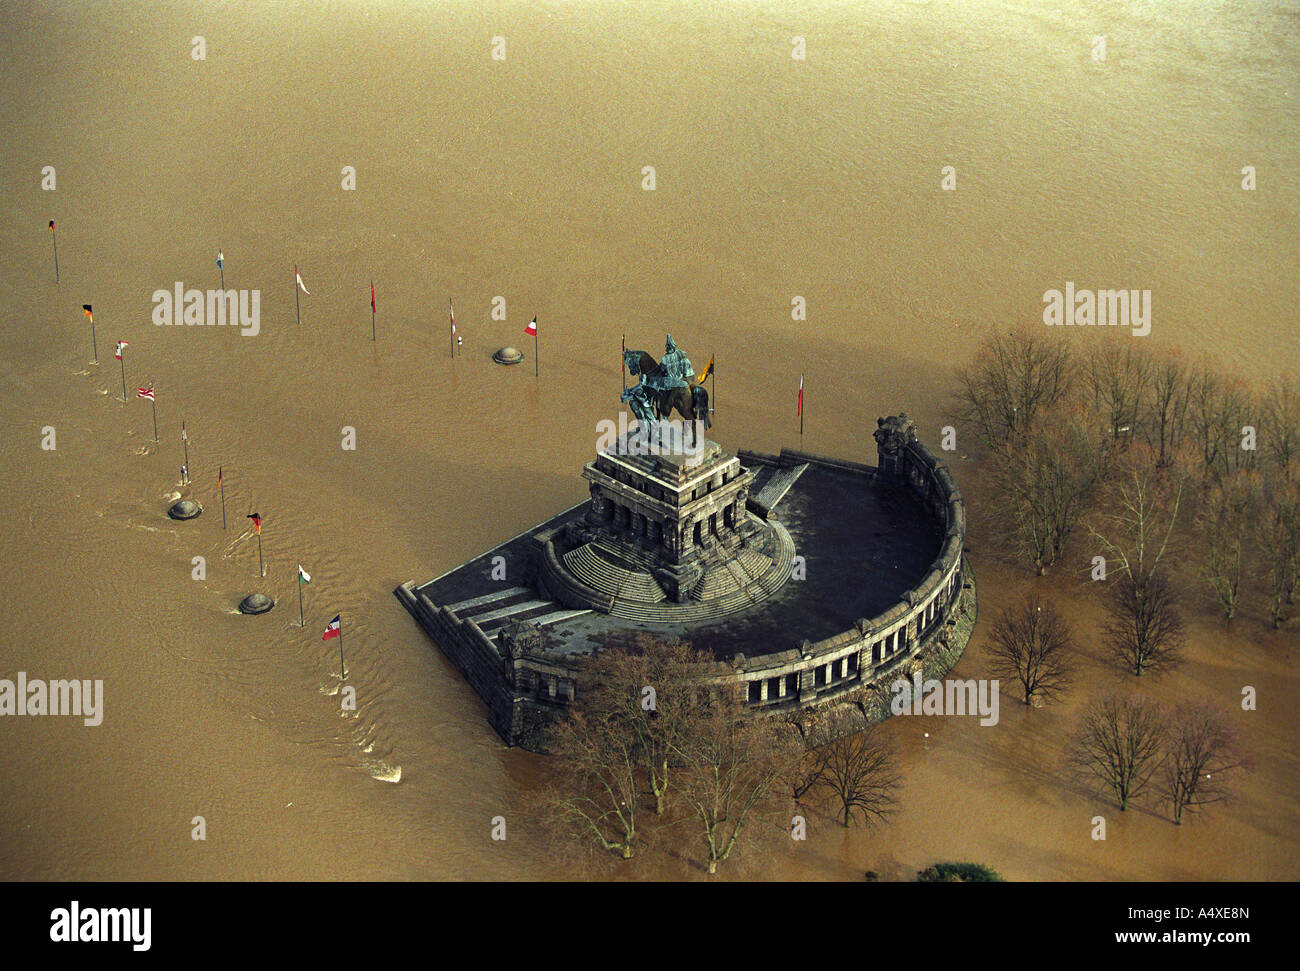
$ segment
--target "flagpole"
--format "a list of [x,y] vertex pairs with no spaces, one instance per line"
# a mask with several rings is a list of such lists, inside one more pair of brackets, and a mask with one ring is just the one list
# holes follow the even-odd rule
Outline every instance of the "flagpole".
[[260,525],[256,530],[257,534],[259,551],[259,575],[264,578],[265,575],[262,551],[262,544],[260,536]]
[[126,404],[126,393],[125,370],[124,353],[119,351],[119,359],[121,368],[123,403]]
[[188,443],[185,428],[185,423],[183,419],[182,426],[182,437],[185,459],[185,466],[188,471],[188,464],[189,466],[188,453]]
[[626,389],[626,378],[627,374],[626,363],[626,341],[625,334],[623,334],[621,343],[623,354],[624,355],[621,360],[621,373],[622,387],[625,392]]
[[376,341],[375,318],[376,309],[375,306],[375,296],[373,278],[371,282],[372,300],[372,342]]
[[341,616],[340,617],[339,633],[340,649],[340,672],[341,680],[346,680],[346,671],[344,666],[343,643]]
[[56,285],[59,281],[59,269],[57,253],[57,237],[54,222],[51,220],[50,227],[53,242],[54,258],[54,264],[56,272]]
[[223,253],[219,249],[219,255],[218,264],[221,277],[221,288],[224,294],[225,289],[224,280]]
[[711,357],[714,362],[714,366],[711,372],[712,386],[712,402],[709,409],[711,413],[716,413],[716,363],[715,358]]
[[221,501],[223,521],[223,530],[227,529],[224,489],[223,471],[220,465],[219,467],[219,487],[221,495]]
[[799,407],[800,429],[800,445],[802,450],[804,427],[803,402],[803,376],[801,373],[801,379],[799,395]]
[[94,324],[93,313],[89,314],[92,331],[92,347],[94,358],[94,363],[98,364],[97,351],[97,343]]
[[301,571],[301,566],[299,563],[298,587],[300,607],[300,627],[305,627],[305,621],[303,615],[303,602],[302,587],[303,585]]
[[296,318],[296,323],[300,326],[300,300],[298,292],[299,288],[299,280],[300,278],[297,264],[295,264],[295,275],[294,288],[295,296]]
[[535,377],[539,376],[539,358],[538,356],[539,352],[538,335],[535,331],[534,335],[535,349],[534,359],[535,361]]
[[155,435],[155,443],[159,442],[156,414],[156,399],[150,398],[151,402],[153,414],[153,420]]

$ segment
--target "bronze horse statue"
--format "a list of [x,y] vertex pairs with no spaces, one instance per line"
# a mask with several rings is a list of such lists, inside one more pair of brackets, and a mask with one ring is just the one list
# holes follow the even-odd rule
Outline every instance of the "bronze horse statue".
[[675,410],[687,422],[702,420],[705,429],[711,428],[708,391],[696,381],[695,374],[674,374],[665,370],[656,359],[644,350],[624,350],[624,359],[630,373],[641,376],[641,382],[623,391],[622,399],[628,403],[638,420],[646,422],[668,419]]

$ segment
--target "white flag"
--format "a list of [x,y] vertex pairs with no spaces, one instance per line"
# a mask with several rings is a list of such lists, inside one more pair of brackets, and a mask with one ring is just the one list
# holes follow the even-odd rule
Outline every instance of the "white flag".
[[311,577],[302,567],[299,563],[298,568],[299,577],[301,582],[311,583]]
[[310,295],[310,293],[305,286],[299,272],[295,267],[295,274],[297,283],[304,293]]

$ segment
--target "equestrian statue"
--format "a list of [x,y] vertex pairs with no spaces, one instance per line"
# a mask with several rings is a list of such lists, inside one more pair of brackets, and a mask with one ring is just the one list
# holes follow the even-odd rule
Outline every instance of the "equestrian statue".
[[711,428],[708,393],[702,383],[708,372],[697,378],[690,360],[676,345],[672,337],[668,334],[664,356],[658,362],[648,353],[642,350],[623,349],[624,360],[629,372],[640,377],[640,382],[622,391],[622,401],[627,402],[637,420],[648,426],[668,418],[675,411],[688,422],[702,421],[705,429]]

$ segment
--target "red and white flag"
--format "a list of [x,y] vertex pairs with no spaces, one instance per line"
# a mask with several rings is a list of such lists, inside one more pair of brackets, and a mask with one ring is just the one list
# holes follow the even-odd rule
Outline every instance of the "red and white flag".
[[798,418],[802,416],[802,409],[804,393],[804,377],[801,372],[800,382],[798,391],[797,414]]
[[450,327],[452,336],[456,335],[456,325],[454,317],[454,307],[451,300],[449,298]]
[[182,427],[182,441],[185,442],[187,441],[187,435],[185,426],[185,422],[183,420]]
[[138,398],[153,401],[155,400],[154,390],[151,386],[147,387],[138,388],[137,395]]
[[341,615],[336,615],[333,619],[327,626],[322,637],[322,641],[341,636]]
[[115,358],[121,360],[123,356],[123,351],[129,344],[129,342],[120,340],[116,342]]
[[533,336],[536,337],[538,332],[537,327],[537,319],[535,315],[531,322],[528,323],[525,329],[525,333],[529,336]]
[[295,265],[295,274],[297,285],[301,288],[303,293],[310,295],[299,273],[297,265]]

